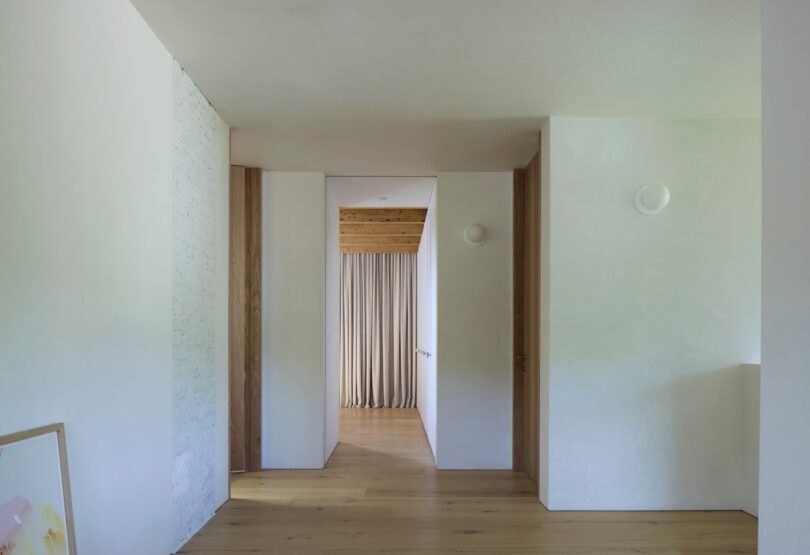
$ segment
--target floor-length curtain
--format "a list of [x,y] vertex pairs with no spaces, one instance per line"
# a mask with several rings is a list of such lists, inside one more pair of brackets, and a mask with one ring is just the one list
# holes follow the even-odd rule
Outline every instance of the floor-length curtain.
[[341,257],[340,392],[342,407],[402,408],[416,406],[416,362],[415,358],[416,306],[416,253],[343,253]]

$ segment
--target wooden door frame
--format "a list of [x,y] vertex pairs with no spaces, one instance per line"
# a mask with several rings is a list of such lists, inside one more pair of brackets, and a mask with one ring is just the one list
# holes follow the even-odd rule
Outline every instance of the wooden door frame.
[[261,471],[261,231],[262,227],[261,208],[261,190],[262,178],[260,169],[231,165],[230,182],[229,265],[229,470],[234,471]]
[[540,154],[539,149],[526,168],[514,170],[513,177],[513,379],[513,470],[525,472],[536,484],[539,480],[539,377],[540,355],[539,343],[540,319],[540,172]]
[[514,169],[513,174],[513,412],[513,471],[518,472],[524,471],[524,436],[525,362],[522,357],[525,352],[524,342],[525,308],[525,185],[526,173],[525,169]]

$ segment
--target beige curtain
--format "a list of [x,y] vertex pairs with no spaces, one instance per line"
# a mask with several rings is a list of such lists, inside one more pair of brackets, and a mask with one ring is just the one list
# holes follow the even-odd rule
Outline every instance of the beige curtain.
[[416,406],[416,363],[415,359],[416,303],[416,253],[342,253],[341,258],[340,356],[341,364],[340,394],[342,407],[402,408]]

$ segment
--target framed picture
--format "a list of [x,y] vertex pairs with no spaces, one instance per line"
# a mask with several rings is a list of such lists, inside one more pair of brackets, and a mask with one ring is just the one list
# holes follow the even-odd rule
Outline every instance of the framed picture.
[[0,437],[0,555],[76,555],[64,426],[59,423]]

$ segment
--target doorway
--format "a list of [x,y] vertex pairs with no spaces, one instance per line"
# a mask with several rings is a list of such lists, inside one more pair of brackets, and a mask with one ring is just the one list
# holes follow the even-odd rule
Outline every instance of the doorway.
[[436,181],[433,177],[328,177],[326,181],[327,196],[326,373],[326,452],[331,455],[337,444],[356,434],[358,421],[370,425],[368,418],[389,422],[399,410],[402,418],[415,417],[428,436],[435,425],[435,373],[427,375],[432,344],[430,340],[430,314],[427,291],[432,283],[426,275],[430,235],[425,233],[429,226],[430,205]]
[[416,304],[417,254],[428,208],[340,207],[340,408],[415,408],[417,394],[416,371],[417,350],[416,343],[417,308]]
[[537,486],[539,478],[539,392],[540,258],[540,152],[538,151],[526,167],[513,171],[513,280],[513,353],[513,470],[525,473]]

